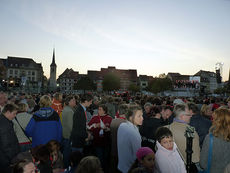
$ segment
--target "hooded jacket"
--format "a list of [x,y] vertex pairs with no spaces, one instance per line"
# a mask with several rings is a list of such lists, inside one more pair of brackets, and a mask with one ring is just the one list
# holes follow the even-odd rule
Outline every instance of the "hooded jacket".
[[53,109],[50,107],[46,108],[41,108],[36,112],[35,112],[33,116],[29,122],[25,130],[28,136],[32,137],[32,147],[34,147],[41,144],[45,144],[51,140],[56,140],[59,142],[61,142],[62,136],[62,127],[58,113]]
[[186,173],[185,165],[177,150],[177,146],[175,142],[174,143],[173,150],[168,150],[162,146],[161,145],[157,140],[156,147],[157,145],[157,151],[155,155],[155,162],[156,172],[159,173]]

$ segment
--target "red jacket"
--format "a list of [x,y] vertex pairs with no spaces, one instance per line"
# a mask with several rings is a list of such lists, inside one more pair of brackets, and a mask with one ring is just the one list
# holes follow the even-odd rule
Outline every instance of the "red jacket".
[[[93,139],[93,145],[96,146],[105,146],[109,144],[110,136],[110,131],[107,131],[103,130],[103,135],[100,135],[99,133],[102,128],[101,127],[97,127],[97,128],[92,127],[90,130],[91,131],[94,138]],[[94,115],[88,124],[88,126],[92,126],[91,125],[100,123],[100,120],[102,120],[102,122],[103,122],[105,126],[109,128],[112,120],[112,119],[113,118],[108,115],[102,116],[96,115],[95,117]]]

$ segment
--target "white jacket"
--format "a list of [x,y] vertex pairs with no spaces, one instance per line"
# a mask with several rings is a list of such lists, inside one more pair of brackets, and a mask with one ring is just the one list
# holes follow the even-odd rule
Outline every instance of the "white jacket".
[[157,151],[155,155],[155,168],[156,168],[155,172],[160,173],[186,173],[186,170],[185,165],[177,150],[177,146],[175,142],[174,143],[173,150],[168,150],[162,146],[161,145],[157,140],[156,146],[157,144]]

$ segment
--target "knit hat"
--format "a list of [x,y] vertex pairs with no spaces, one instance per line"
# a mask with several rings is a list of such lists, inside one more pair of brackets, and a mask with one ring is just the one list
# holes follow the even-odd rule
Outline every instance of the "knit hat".
[[139,161],[143,159],[143,157],[144,157],[149,154],[154,153],[152,149],[148,147],[141,147],[141,149],[140,147],[136,153],[136,156],[138,160]]

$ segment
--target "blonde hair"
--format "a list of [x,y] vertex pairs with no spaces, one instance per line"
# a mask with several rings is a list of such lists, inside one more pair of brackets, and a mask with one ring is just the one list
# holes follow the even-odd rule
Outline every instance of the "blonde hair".
[[211,105],[203,104],[201,108],[200,113],[202,116],[208,116],[206,115],[209,108],[211,108]]
[[217,109],[214,112],[213,120],[213,124],[210,129],[211,133],[212,132],[215,137],[220,137],[227,141],[230,141],[230,110],[222,107]]
[[28,108],[29,108],[27,103],[19,103],[18,106],[18,112],[27,112]]
[[51,96],[45,95],[43,95],[40,99],[39,104],[41,108],[48,107],[50,107],[52,105],[52,101],[50,97]]

